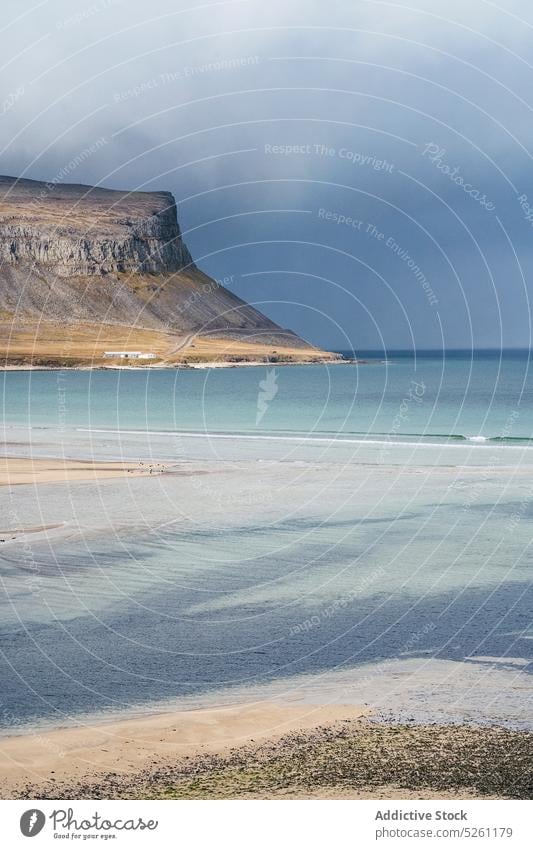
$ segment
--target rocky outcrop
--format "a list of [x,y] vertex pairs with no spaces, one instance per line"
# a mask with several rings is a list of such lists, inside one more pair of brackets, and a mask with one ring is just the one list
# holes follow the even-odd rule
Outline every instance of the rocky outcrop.
[[42,269],[52,269],[57,276],[86,276],[128,272],[141,273],[165,273],[177,271],[192,264],[192,259],[182,240],[177,220],[175,200],[170,193],[126,193],[82,186],[51,184],[0,177],[0,262],[14,265],[33,264]]

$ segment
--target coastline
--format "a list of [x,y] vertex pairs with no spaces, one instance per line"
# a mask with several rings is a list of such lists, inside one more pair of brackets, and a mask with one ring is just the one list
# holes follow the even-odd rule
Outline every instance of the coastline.
[[70,727],[43,729],[29,729],[13,736],[0,737],[0,791],[3,799],[21,791],[29,783],[37,792],[50,784],[61,782],[74,785],[81,782],[96,785],[106,779],[109,774],[120,776],[126,783],[137,774],[163,764],[170,764],[202,754],[219,754],[237,747],[263,740],[277,739],[288,733],[312,729],[320,725],[361,718],[369,712],[364,707],[294,704],[265,701],[167,712],[132,718],[102,718],[101,722]]
[[374,721],[366,709],[349,705],[325,706],[272,702],[253,703],[180,711],[71,728],[38,731],[0,739],[1,798],[136,799],[421,799],[530,798],[532,780],[529,769],[533,750],[533,732],[507,730],[498,726],[426,725]]
[[[457,652],[457,660],[435,660],[432,656],[440,641],[448,640],[450,631],[440,635],[429,607],[406,625],[395,649],[413,654],[411,658],[378,657],[354,670],[338,670],[318,687],[309,678],[298,679],[296,690],[283,678],[258,693],[231,694],[232,704],[221,702],[220,691],[206,704],[152,704],[153,713],[82,715],[67,703],[61,704],[65,721],[78,724],[60,728],[24,727],[18,718],[15,698],[10,731],[0,738],[2,772],[7,777],[0,793],[51,798],[495,798],[526,792],[512,787],[506,752],[513,752],[513,768],[520,777],[525,756],[530,758],[532,731],[512,728],[504,722],[520,721],[530,685],[515,679],[526,661],[506,656],[507,672],[498,669],[499,646],[487,646],[487,657],[471,657],[468,642]],[[69,520],[68,501],[75,517],[82,517],[84,540],[113,528],[127,515],[135,535],[138,505],[150,502],[150,491],[165,496],[159,502],[151,495],[156,513],[145,516],[151,523],[176,521],[174,506],[163,518],[159,512],[167,499],[171,505],[185,503],[193,520],[207,515],[205,491],[216,522],[227,522],[233,502],[242,511],[242,501],[227,500],[238,487],[254,486],[245,505],[253,508],[246,520],[256,528],[256,501],[273,478],[257,477],[257,457],[270,456],[272,475],[281,475],[281,481],[293,485],[294,467],[281,465],[277,452],[242,453],[241,441],[249,437],[228,435],[238,442],[238,467],[207,479],[204,491],[195,478],[211,470],[211,452],[193,446],[194,433],[178,442],[179,456],[167,461],[168,468],[155,464],[151,473],[164,475],[152,488],[145,480],[124,484],[130,476],[150,476],[150,465],[137,463],[137,457],[167,457],[162,450],[167,434],[151,434],[147,453],[137,434],[121,435],[120,454],[105,432],[87,437],[82,427],[68,449],[79,459],[89,438],[92,456],[109,456],[110,460],[0,458],[6,469],[3,493],[6,503],[15,496],[23,520],[13,520],[12,538],[32,534],[37,555],[42,541],[37,535],[52,532],[54,543]],[[374,577],[342,587],[342,594],[324,599],[300,619],[288,620],[283,632],[288,639],[301,639],[314,629],[319,637],[347,607],[346,601],[373,589],[384,575],[381,554],[374,562]],[[456,496],[456,466],[449,461],[439,468],[433,456],[430,476],[425,466],[414,463],[402,476],[407,493],[417,491],[421,473],[438,491]],[[345,490],[351,492],[359,470],[345,463],[340,476],[336,466],[308,466],[312,473],[305,483],[311,495],[332,474],[342,498]],[[92,481],[92,486],[54,488],[46,516],[27,512],[39,490],[7,488],[16,484]],[[509,467],[495,468],[492,456],[489,482],[484,464],[460,466],[460,488],[478,488],[481,480],[497,487]],[[105,486],[104,510],[96,532],[84,515],[90,492],[101,477],[122,478]],[[82,601],[99,598],[102,590],[98,576],[79,574],[78,547],[70,565]],[[41,443],[51,450],[50,434],[38,431],[28,444],[23,432],[10,434],[13,440],[4,450],[39,452]],[[24,571],[10,573],[10,598],[14,599],[31,626],[30,614],[42,607],[40,600],[30,598],[27,609],[22,608],[20,577]],[[374,462],[368,480],[370,501],[392,479],[393,465],[376,470]],[[428,769],[426,752],[438,759],[446,781]],[[342,517],[351,527],[359,519],[357,500]],[[135,704],[141,690],[129,690],[122,704]],[[520,487],[529,466],[512,467]],[[284,518],[286,508],[282,500],[268,517]],[[164,560],[161,574],[169,584],[175,575]],[[371,754],[388,751],[388,761],[372,762]],[[110,575],[127,583],[128,569]],[[315,528],[323,518],[321,513],[309,513]],[[135,456],[136,461],[116,463],[116,456]],[[301,766],[301,777],[293,775],[291,760]],[[52,575],[50,598],[61,582]],[[402,772],[393,771],[396,760],[403,762]],[[377,713],[358,706],[367,701]],[[250,364],[224,364],[218,367],[242,367]],[[513,609],[514,595],[504,607]],[[460,508],[467,496],[457,495]],[[475,752],[484,753],[485,765]]]
[[0,373],[15,372],[52,371],[62,372],[67,371],[119,371],[176,370],[195,370],[269,367],[273,368],[282,367],[316,365],[366,365],[372,362],[368,360],[348,359],[321,360],[317,359],[301,361],[280,361],[272,362],[264,361],[232,362],[210,361],[198,363],[165,363],[142,366],[100,365],[78,365],[74,366],[57,365],[11,365],[0,366]]

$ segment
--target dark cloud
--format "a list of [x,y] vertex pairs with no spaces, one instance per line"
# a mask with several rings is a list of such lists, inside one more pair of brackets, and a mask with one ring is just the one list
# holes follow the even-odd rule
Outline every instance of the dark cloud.
[[467,3],[416,0],[407,7],[395,2],[195,2],[96,0],[49,0],[24,9],[11,0],[3,5],[3,64],[0,116],[3,173],[129,188],[168,188],[176,194],[189,244],[201,267],[219,278],[233,275],[232,289],[263,307],[274,319],[327,346],[375,347],[383,339],[388,346],[467,346],[530,345],[529,283],[533,234],[532,133],[533,14],[526,2],[506,2],[504,10],[484,0]]

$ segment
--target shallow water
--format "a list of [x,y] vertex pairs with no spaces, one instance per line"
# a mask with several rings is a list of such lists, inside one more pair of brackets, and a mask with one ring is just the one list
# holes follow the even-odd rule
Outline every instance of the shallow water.
[[[447,360],[399,358],[390,365],[278,368],[276,393],[267,369],[167,372],[6,373],[4,451],[16,455],[91,457],[166,462],[168,473],[159,477],[0,488],[2,529],[64,523],[61,528],[0,544],[2,682],[1,724],[7,729],[45,720],[57,722],[104,710],[130,710],[164,700],[197,699],[285,681],[288,687],[302,675],[351,675],[358,686],[353,700],[392,710],[389,664],[409,661],[409,677],[393,691],[399,708],[428,701],[428,661],[453,664],[460,672],[446,695],[448,712],[468,716],[505,717],[526,728],[531,724],[531,497],[533,493],[533,448],[530,444],[531,386],[526,357]],[[512,664],[512,682],[494,714],[482,683],[487,673],[507,670]],[[448,437],[494,436],[494,443]],[[409,380],[425,387],[418,397]],[[408,689],[418,695],[401,703]]]

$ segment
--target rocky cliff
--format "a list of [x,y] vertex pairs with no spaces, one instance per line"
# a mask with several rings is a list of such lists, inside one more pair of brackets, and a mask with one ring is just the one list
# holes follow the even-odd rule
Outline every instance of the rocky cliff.
[[40,183],[33,181],[0,177],[0,262],[15,265],[26,263],[34,264],[43,269],[49,269],[61,277],[108,274],[114,272],[161,273],[177,271],[192,264],[192,259],[181,239],[173,196],[169,193],[126,193],[82,186]]
[[72,328],[79,325],[106,326],[165,332],[171,340],[169,354],[188,351],[195,346],[196,337],[228,340],[225,356],[231,356],[235,343],[297,350],[298,358],[322,355],[291,332],[284,330],[200,271],[195,265],[181,236],[174,197],[168,192],[125,192],[80,185],[51,184],[0,176],[0,319],[11,322],[11,334],[32,321]]

